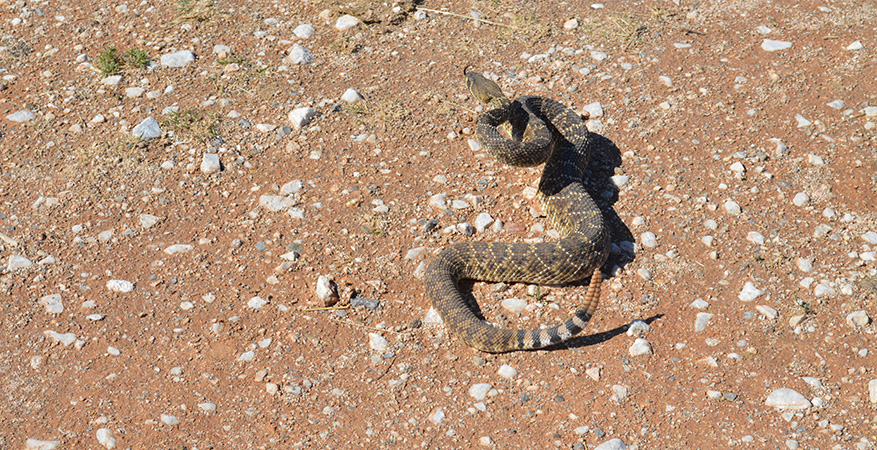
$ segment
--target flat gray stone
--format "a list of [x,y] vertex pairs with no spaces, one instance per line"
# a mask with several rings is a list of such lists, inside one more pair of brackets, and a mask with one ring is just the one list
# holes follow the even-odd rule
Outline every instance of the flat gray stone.
[[623,441],[618,438],[613,438],[601,444],[594,448],[594,450],[626,450],[627,448]]
[[132,129],[132,136],[138,137],[142,140],[149,140],[155,138],[161,137],[162,131],[157,121],[152,117],[148,117]]
[[27,258],[19,255],[11,255],[8,260],[7,267],[7,271],[12,271],[21,268],[25,268],[33,265],[33,262]]
[[701,312],[696,315],[695,324],[695,331],[698,332],[704,331],[706,327],[709,322],[714,316],[714,314]]
[[770,393],[766,400],[765,404],[779,409],[787,409],[800,410],[809,408],[813,405],[803,395],[794,390],[787,388],[779,388]]
[[742,301],[746,302],[751,301],[760,296],[764,294],[765,292],[759,289],[751,282],[746,282],[738,297]]
[[200,169],[202,173],[207,174],[212,174],[221,171],[221,162],[218,154],[214,153],[205,153],[202,157],[202,161],[200,165]]
[[345,31],[357,26],[361,23],[359,19],[351,15],[345,14],[337,19],[334,27],[340,31]]
[[195,59],[195,55],[190,51],[186,50],[182,50],[173,53],[162,55],[160,59],[161,65],[163,66],[175,68],[183,67],[187,65]]
[[34,113],[28,110],[22,110],[9,114],[5,117],[9,120],[13,122],[24,122],[32,120],[36,117]]

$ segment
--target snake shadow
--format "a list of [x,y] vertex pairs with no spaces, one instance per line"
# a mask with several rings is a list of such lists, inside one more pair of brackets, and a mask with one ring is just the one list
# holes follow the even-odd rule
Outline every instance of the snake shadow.
[[[612,245],[610,254],[601,270],[604,275],[604,281],[612,277],[617,268],[623,268],[635,259],[633,234],[614,209],[613,205],[619,200],[619,191],[611,179],[616,173],[616,169],[621,167],[622,162],[621,153],[614,142],[602,135],[591,132],[593,146],[589,166],[583,176],[582,182],[601,210],[607,227],[610,231]],[[579,336],[540,350],[555,350],[588,346],[603,342],[625,332],[629,326],[625,324],[614,329],[587,336],[587,327]],[[475,280],[461,280],[459,286],[460,290],[469,306],[479,319],[486,320],[472,292]],[[563,285],[572,289],[587,289],[591,279],[588,278]],[[661,313],[644,320],[648,324],[664,316]]]

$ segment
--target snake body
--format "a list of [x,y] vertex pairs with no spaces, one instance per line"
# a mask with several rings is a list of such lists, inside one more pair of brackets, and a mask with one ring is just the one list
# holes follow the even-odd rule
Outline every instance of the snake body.
[[[545,163],[537,194],[547,218],[561,235],[560,240],[535,244],[480,242],[459,243],[445,249],[433,258],[424,274],[426,290],[432,304],[451,333],[473,348],[492,353],[542,348],[562,342],[581,332],[597,309],[602,278],[600,268],[609,254],[609,234],[600,210],[583,185],[582,178],[589,161],[592,144],[590,133],[578,114],[562,104],[549,98],[531,96],[521,97],[513,102],[504,95],[497,84],[477,73],[469,72],[466,76],[467,87],[476,98],[488,104],[489,108],[476,122],[476,140],[502,163],[518,166],[532,166]],[[478,317],[460,290],[458,283],[463,279],[497,282],[520,282],[536,284],[558,284],[580,280],[590,275],[591,281],[582,305],[571,318],[559,325],[544,329],[519,330],[497,328]],[[504,137],[497,128],[508,123],[512,139]]]

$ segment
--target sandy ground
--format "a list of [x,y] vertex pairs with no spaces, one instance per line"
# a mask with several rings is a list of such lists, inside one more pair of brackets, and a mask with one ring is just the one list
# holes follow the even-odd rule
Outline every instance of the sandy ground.
[[[0,449],[103,448],[471,448],[664,449],[677,448],[872,449],[877,441],[877,304],[877,150],[876,5],[871,1],[544,2],[503,0],[466,2],[274,1],[191,0],[121,3],[0,0],[0,336]],[[491,355],[471,350],[433,321],[421,278],[425,262],[454,241],[549,241],[555,233],[530,196],[542,168],[505,167],[470,140],[480,106],[466,91],[461,72],[468,66],[497,80],[508,95],[547,95],[589,116],[596,143],[587,181],[612,229],[613,243],[600,309],[583,336],[552,350]],[[506,327],[530,328],[557,323],[570,315],[585,287],[472,284],[487,319]],[[336,282],[341,297],[334,309],[323,310],[314,292],[320,275]],[[500,222],[470,236],[457,231],[483,213]],[[437,193],[459,201],[444,211],[429,205]],[[137,126],[151,118],[160,131],[149,140]],[[524,299],[524,310],[508,310],[502,300]]]

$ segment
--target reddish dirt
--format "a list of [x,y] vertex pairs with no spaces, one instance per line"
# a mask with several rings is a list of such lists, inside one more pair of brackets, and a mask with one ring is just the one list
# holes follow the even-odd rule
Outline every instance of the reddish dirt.
[[[868,114],[877,104],[877,8],[871,1],[608,2],[600,9],[579,1],[372,2],[187,0],[136,4],[0,1],[0,239],[0,380],[0,448],[65,448],[102,448],[98,437],[110,432],[117,448],[592,448],[618,438],[629,448],[756,448],[871,449],[877,439],[877,408],[867,388],[877,368],[875,247],[863,235],[877,231],[877,117]],[[429,309],[418,267],[443,247],[465,240],[516,241],[551,238],[550,226],[523,191],[537,182],[541,169],[507,167],[468,145],[479,105],[465,90],[461,71],[469,66],[496,79],[508,95],[548,95],[577,110],[598,101],[605,113],[589,122],[597,140],[588,182],[613,230],[614,251],[606,267],[601,308],[582,337],[552,350],[493,355],[476,352],[425,319]],[[530,328],[559,322],[570,315],[586,286],[472,285],[486,318],[503,326]],[[122,64],[118,84],[107,84],[97,68],[99,55],[109,47],[144,50],[153,63],[145,68]],[[320,274],[336,281],[344,308],[355,293],[380,305],[321,310],[314,289]],[[262,195],[281,195],[281,186],[300,179],[302,190],[289,196],[304,219],[259,205]],[[445,230],[485,212],[503,221],[504,229],[467,236]],[[816,404],[802,410],[778,410],[765,401],[778,388],[791,388]],[[159,121],[163,135],[147,141],[132,136],[132,129],[149,116]],[[429,199],[440,192],[471,205],[449,213],[430,208]],[[302,129],[290,128],[290,110],[313,106],[317,115]],[[185,49],[196,58],[182,68],[162,66],[160,57]],[[312,52],[311,64],[295,64],[287,56],[296,43]],[[204,153],[218,154],[222,167],[216,174],[200,170]],[[528,310],[517,314],[500,306],[508,297],[528,300]],[[344,13],[358,17],[361,24],[343,32],[333,27]],[[749,303],[738,297],[748,281],[765,293]],[[651,355],[630,356],[636,336],[651,343]],[[134,291],[119,294],[107,288],[109,280],[130,280]],[[369,332],[385,337],[389,347],[377,352],[369,344]],[[469,395],[477,382],[492,386],[483,401]],[[765,38],[792,44],[772,53],[762,49]],[[699,312],[714,314],[703,332],[693,326]],[[630,322],[644,319],[651,330],[625,333]],[[315,36],[301,39],[292,30],[312,23]],[[352,104],[340,99],[349,87],[365,98]],[[847,315],[861,310],[871,323],[856,326]],[[52,312],[44,303],[59,296],[64,311]],[[505,363],[518,371],[511,380],[497,374]],[[656,247],[642,246],[644,232],[655,233]],[[630,177],[619,189],[610,181],[613,174]],[[172,255],[164,250],[179,243],[192,248]],[[17,123],[14,113],[25,110],[35,118]],[[73,343],[60,343],[46,331],[68,335]],[[740,205],[739,215],[725,211],[728,199]],[[158,223],[144,228],[143,215],[157,216]],[[247,304],[256,296],[267,303],[257,310]],[[799,207],[793,200],[803,191],[810,199]],[[703,311],[690,306],[696,298],[709,304]],[[409,260],[409,249],[426,248]]]

